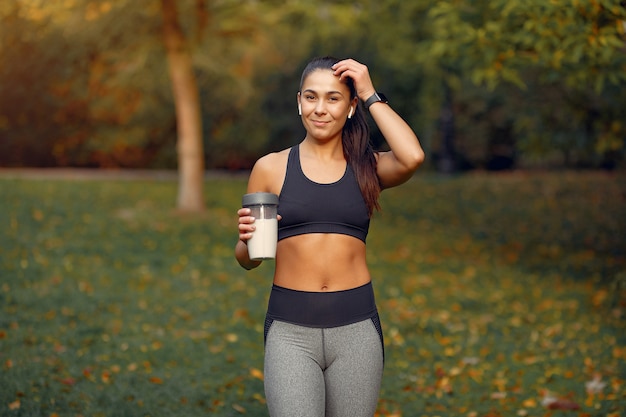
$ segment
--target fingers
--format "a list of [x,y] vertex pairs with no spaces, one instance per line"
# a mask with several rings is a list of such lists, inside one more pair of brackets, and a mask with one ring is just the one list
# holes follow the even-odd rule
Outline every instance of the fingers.
[[244,241],[244,242],[250,239],[255,229],[254,223],[255,219],[253,216],[250,216],[251,210],[248,208],[243,208],[238,210],[239,222],[238,227],[240,240]]
[[[239,237],[241,241],[246,241],[252,238],[252,234],[256,228],[254,225],[255,217],[250,215],[251,211],[249,208],[243,208],[238,210],[239,222],[238,226],[239,232]],[[277,215],[277,219],[279,222],[282,218],[281,215]]]
[[369,73],[367,66],[352,59],[347,59],[338,62],[332,66],[335,75],[339,76],[340,80],[342,80],[346,77],[350,77],[354,81],[358,96],[363,100],[369,98],[375,91]]
[[339,76],[341,80],[342,79],[347,76],[356,79],[360,78],[365,74],[367,74],[367,67],[364,65],[352,59],[347,59],[338,62],[333,65],[334,74]]

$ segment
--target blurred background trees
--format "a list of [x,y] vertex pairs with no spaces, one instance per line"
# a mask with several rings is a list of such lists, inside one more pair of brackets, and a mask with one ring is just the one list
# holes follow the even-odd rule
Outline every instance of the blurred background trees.
[[[414,127],[428,152],[430,167],[447,171],[475,168],[506,169],[517,167],[614,167],[624,162],[626,129],[626,8],[623,0],[536,0],[424,1],[383,0],[306,2],[299,0],[238,1],[233,0],[176,0],[179,21],[190,51],[200,105],[203,161],[206,168],[247,169],[261,154],[290,146],[302,138],[303,132],[294,102],[301,72],[306,61],[316,55],[350,56],[369,65],[377,88],[389,96],[395,109]],[[0,166],[41,166],[177,168],[177,122],[162,30],[162,1],[14,0],[0,3]],[[376,144],[385,147],[381,137],[374,131]]]

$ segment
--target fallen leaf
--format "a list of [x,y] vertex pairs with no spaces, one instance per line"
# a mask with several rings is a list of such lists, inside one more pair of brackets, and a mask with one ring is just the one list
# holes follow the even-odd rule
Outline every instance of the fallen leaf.
[[476,357],[465,357],[462,359],[462,363],[465,365],[476,365],[480,362],[480,358]]
[[76,380],[73,378],[69,377],[67,378],[61,379],[60,382],[65,385],[72,386],[75,384],[76,384]]
[[103,383],[107,384],[111,382],[111,375],[109,371],[103,371],[101,375],[101,379]]
[[250,374],[251,376],[260,380],[262,380],[264,379],[264,375],[262,371],[256,368],[251,368],[250,370]]
[[266,401],[262,394],[256,393],[254,393],[252,397],[260,403],[265,405]]
[[537,403],[535,399],[531,398],[524,400],[522,404],[523,404],[523,406],[527,408],[531,408],[536,407]]
[[542,400],[542,405],[547,408],[551,410],[576,410],[580,409],[579,404],[567,398],[557,397],[552,393],[545,391]]
[[34,209],[32,215],[33,219],[34,219],[38,221],[44,220],[43,219],[44,216],[42,211],[38,209]]
[[568,399],[557,399],[557,400],[553,402],[548,405],[548,408],[552,410],[576,410],[580,409],[580,406],[575,402]]
[[595,374],[592,380],[585,383],[586,392],[589,394],[597,394],[601,393],[606,385],[606,383],[602,381],[602,376],[599,374]]

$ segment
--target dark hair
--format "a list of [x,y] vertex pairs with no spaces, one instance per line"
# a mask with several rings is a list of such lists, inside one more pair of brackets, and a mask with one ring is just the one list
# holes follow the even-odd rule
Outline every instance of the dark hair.
[[[380,182],[376,172],[376,160],[370,138],[369,127],[361,105],[357,105],[355,113],[351,118],[347,119],[342,131],[342,141],[344,157],[354,172],[362,194],[368,208],[368,213],[370,217],[375,209],[380,209],[378,201],[381,190]],[[331,67],[340,60],[332,57],[320,57],[310,61],[303,71],[300,84],[300,89],[309,75],[318,70],[332,70]],[[351,99],[357,97],[356,90],[352,78],[346,77],[345,81],[350,91]]]

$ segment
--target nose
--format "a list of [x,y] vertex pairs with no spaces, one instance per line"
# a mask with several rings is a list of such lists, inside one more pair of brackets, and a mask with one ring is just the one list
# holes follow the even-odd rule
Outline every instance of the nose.
[[315,107],[315,113],[318,114],[324,114],[325,112],[325,101],[323,100],[318,100]]

